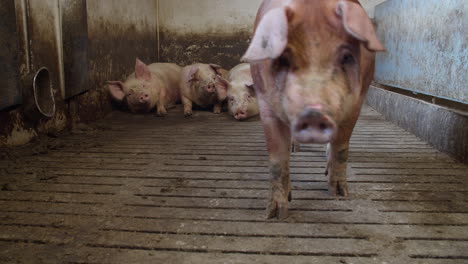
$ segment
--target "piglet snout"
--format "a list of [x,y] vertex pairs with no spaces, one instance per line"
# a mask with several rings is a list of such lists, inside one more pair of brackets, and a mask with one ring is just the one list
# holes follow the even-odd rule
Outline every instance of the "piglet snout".
[[293,123],[292,130],[292,134],[295,140],[299,143],[327,143],[331,140],[334,133],[336,129],[336,125],[334,121],[327,115],[323,113],[321,107],[307,107],[298,117]]
[[234,114],[235,119],[239,120],[243,120],[247,118],[247,111],[242,110],[238,110],[235,114],[235,116]]

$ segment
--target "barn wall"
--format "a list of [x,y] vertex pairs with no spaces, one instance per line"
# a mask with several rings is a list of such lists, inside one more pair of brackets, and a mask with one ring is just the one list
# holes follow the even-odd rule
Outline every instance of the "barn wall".
[[359,1],[364,8],[368,14],[370,18],[374,18],[375,12],[375,7],[380,4],[388,0],[359,0]]
[[[112,109],[110,100],[104,86],[106,80],[120,80],[133,71],[136,57],[148,62],[157,61],[157,0],[139,0],[137,5],[134,1],[113,0],[13,0],[16,13],[8,13],[16,19],[16,23],[9,23],[7,31],[17,36],[17,41],[9,41],[13,49],[18,49],[17,53],[3,60],[2,64],[14,66],[12,71],[17,77],[10,77],[6,88],[0,87],[0,98],[10,90],[16,91],[16,96],[27,90],[22,81],[29,74],[45,66],[50,70],[57,110],[55,116],[49,119],[42,118],[32,120],[24,114],[24,104],[11,109],[0,111],[0,146],[24,144],[38,136],[46,134],[55,135],[79,122],[90,122],[102,117]],[[16,99],[11,101],[10,105],[20,102]]]
[[18,34],[16,26],[15,5],[13,0],[0,0],[0,48],[0,62],[8,61],[11,63],[0,63],[0,89],[1,93],[0,100],[0,110],[16,104],[21,103],[22,99],[21,93],[19,89],[19,85],[18,50]]
[[160,9],[159,13],[160,29],[160,57],[161,61],[174,62],[184,65],[198,62],[219,64],[226,68],[230,68],[239,63],[240,58],[248,47],[256,13],[262,0],[238,0],[234,1],[222,0],[200,0],[196,1],[174,0],[159,0]]
[[[159,0],[159,15],[160,27],[159,56],[161,61],[174,62],[184,65],[200,62],[220,64],[226,68],[230,68],[236,65],[248,46],[250,39],[256,13],[262,0],[199,0],[195,1],[177,0]],[[385,0],[360,0],[372,18],[375,6]]]
[[390,0],[376,7],[375,19],[378,29],[378,34],[388,51],[377,55],[376,80],[379,83],[434,96],[468,104],[468,91],[466,87],[467,79],[468,52],[466,47],[468,31],[466,20],[468,5],[467,0],[427,0],[423,1],[415,0]]
[[437,148],[464,162],[468,162],[468,129],[468,99],[467,78],[468,52],[466,48],[467,39],[466,14],[468,7],[468,2],[464,0],[428,0],[424,1],[414,0],[388,0],[376,7],[374,20],[377,26],[377,35],[386,47],[387,52],[377,54],[376,63],[375,81],[379,87],[371,87],[367,103],[380,112],[389,120],[408,130]]

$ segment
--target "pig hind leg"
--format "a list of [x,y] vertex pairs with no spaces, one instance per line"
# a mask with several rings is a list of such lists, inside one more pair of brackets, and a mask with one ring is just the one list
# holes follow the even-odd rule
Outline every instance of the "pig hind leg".
[[271,184],[271,193],[267,209],[267,218],[273,218],[284,219],[288,217],[288,203],[291,198],[291,187],[289,171],[290,147],[291,137],[289,128],[283,123],[275,117],[268,117],[262,116],[262,121],[265,133],[269,155],[270,165],[269,167]]

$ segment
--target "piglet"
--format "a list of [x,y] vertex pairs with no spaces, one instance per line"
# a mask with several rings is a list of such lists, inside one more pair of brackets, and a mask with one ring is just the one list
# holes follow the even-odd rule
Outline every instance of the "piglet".
[[192,115],[192,111],[193,103],[203,108],[208,108],[213,106],[213,112],[217,114],[221,113],[223,100],[225,101],[227,94],[228,81],[226,79],[227,71],[223,70],[220,66],[213,64],[194,64],[183,68],[181,74],[180,86],[183,106],[184,104],[184,115],[187,117]]
[[156,63],[148,65],[136,58],[135,72],[128,76],[125,82],[117,81],[107,81],[109,91],[114,100],[121,102],[124,101],[127,105],[130,111],[134,113],[145,113],[150,111],[157,107],[157,115],[162,116],[167,114],[166,107],[173,105],[180,101],[180,91],[179,87],[180,79],[181,67],[172,63]]
[[251,72],[250,65],[246,63],[240,64],[235,67],[229,72],[228,77],[229,85],[227,93],[228,109],[230,114],[237,120],[244,120],[254,116],[258,116],[259,112],[257,100],[253,86],[253,82]]

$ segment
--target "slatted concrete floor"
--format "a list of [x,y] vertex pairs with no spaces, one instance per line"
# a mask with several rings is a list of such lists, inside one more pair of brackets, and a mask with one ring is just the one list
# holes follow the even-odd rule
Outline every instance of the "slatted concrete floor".
[[158,119],[152,115],[138,116],[122,113],[115,113],[92,130],[85,127],[73,134],[43,141],[24,148],[3,152],[0,199],[0,263],[468,263],[468,167],[454,162],[407,132],[383,120],[382,116],[366,107],[354,133],[351,146],[349,177],[351,195],[347,198],[330,197],[326,191],[324,146],[302,146],[301,152],[292,154],[293,201],[290,205],[290,218],[284,222],[264,220],[265,199],[269,188],[267,162],[264,139],[259,121],[235,122],[226,115],[218,116],[199,111],[192,120],[183,119],[180,109],[173,110],[168,118]]

